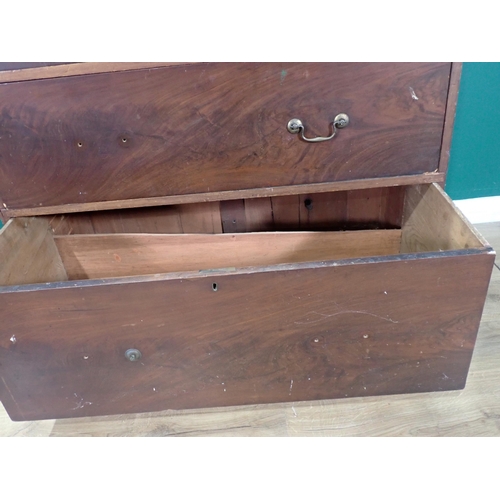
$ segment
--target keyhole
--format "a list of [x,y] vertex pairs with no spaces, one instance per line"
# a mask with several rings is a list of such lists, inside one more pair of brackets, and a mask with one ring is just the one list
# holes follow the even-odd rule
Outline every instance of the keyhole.
[[217,283],[212,283],[212,289],[214,292],[218,291],[218,287]]

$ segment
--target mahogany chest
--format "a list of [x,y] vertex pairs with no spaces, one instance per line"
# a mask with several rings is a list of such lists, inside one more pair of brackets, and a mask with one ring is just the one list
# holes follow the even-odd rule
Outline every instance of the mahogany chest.
[[58,418],[462,389],[465,384],[494,259],[494,251],[454,206],[441,187],[445,180],[461,65],[446,63],[252,63],[92,64],[84,63],[0,71],[0,211],[5,224],[0,233],[0,399],[13,421]]

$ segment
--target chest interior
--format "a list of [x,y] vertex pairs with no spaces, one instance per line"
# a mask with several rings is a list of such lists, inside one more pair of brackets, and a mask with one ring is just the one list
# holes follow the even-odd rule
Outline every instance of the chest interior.
[[3,229],[1,235],[5,261],[1,272],[1,286],[185,272],[202,272],[295,263],[366,258],[380,256],[484,248],[487,244],[467,222],[437,185],[399,186],[359,190],[234,200],[133,209],[115,210],[50,216],[24,217],[11,220]]

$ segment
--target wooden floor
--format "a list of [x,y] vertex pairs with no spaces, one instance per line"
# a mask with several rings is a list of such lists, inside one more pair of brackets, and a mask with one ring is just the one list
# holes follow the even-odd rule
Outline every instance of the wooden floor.
[[[497,257],[466,388],[462,391],[382,397],[357,398],[331,401],[267,405],[192,411],[168,411],[156,413],[121,416],[84,418],[29,422],[11,422],[0,403],[0,436],[500,436],[500,256]],[[500,222],[476,225],[479,230],[500,255]],[[466,282],[463,292],[467,293]]]

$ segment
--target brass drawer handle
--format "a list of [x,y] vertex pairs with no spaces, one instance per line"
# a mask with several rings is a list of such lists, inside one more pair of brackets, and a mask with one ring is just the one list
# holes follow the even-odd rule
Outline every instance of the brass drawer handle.
[[304,126],[301,120],[296,118],[290,120],[287,125],[287,129],[290,133],[295,134],[301,132],[301,136],[304,141],[311,142],[321,142],[326,141],[332,139],[335,135],[337,130],[346,127],[349,123],[349,118],[347,114],[339,113],[335,118],[332,124],[333,128],[333,132],[330,136],[326,137],[307,138],[304,134]]

